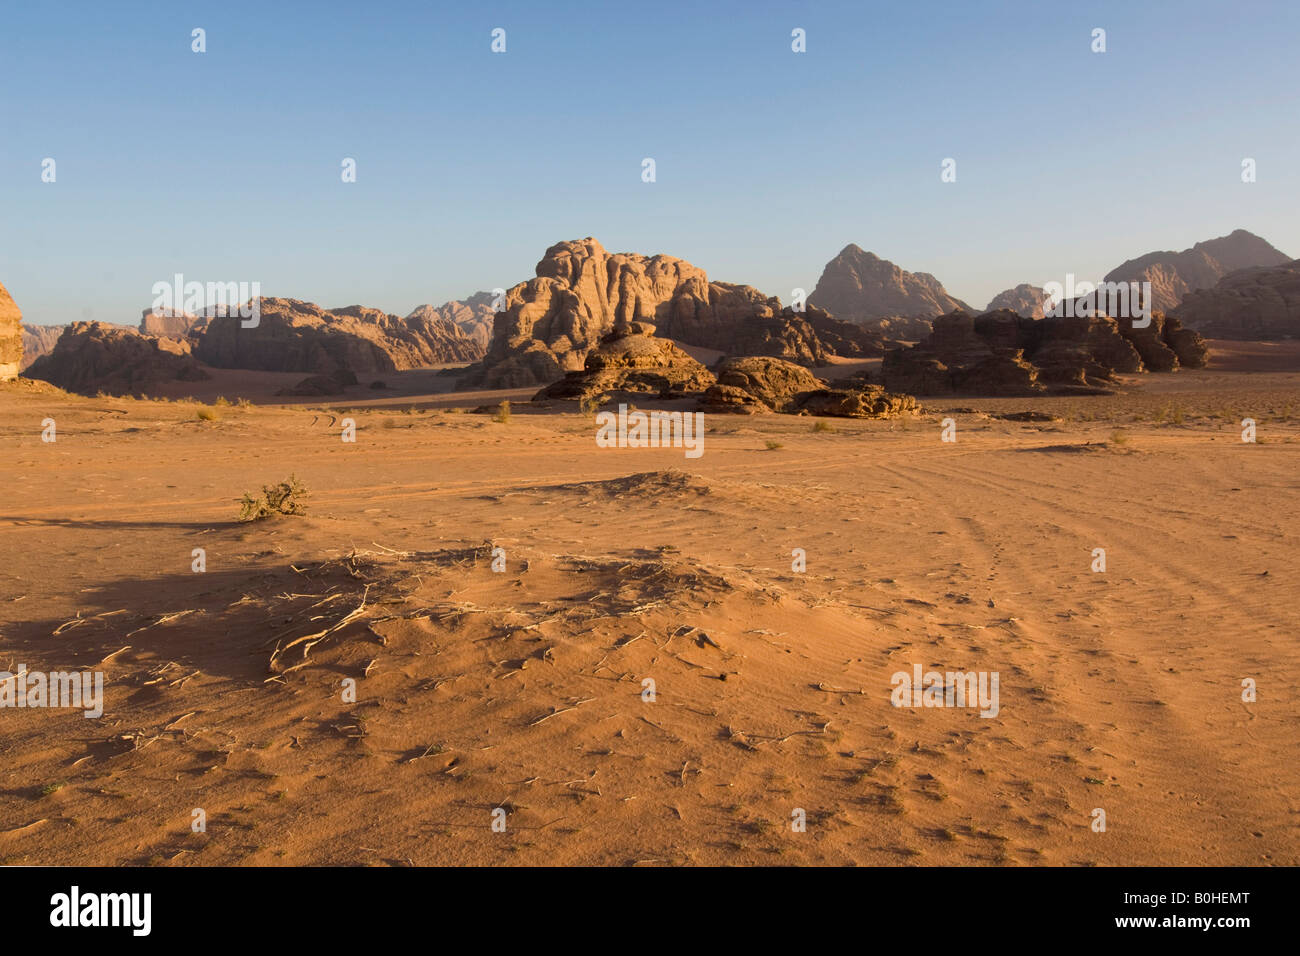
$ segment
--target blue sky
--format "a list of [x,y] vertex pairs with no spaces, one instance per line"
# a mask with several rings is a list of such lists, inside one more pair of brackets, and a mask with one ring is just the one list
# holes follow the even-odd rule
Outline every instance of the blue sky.
[[[1246,228],[1300,256],[1300,65],[1300,5],[1293,2],[1046,2],[440,3],[7,2],[0,34],[0,277],[31,322],[137,321],[159,280],[259,281],[263,292],[338,306],[360,302],[396,313],[528,279],[547,245],[592,234],[609,250],[685,257],[719,280],[749,283],[788,302],[792,287],[813,288],[825,263],[850,241],[941,282],[977,307],[1015,283],[1098,277],[1125,259]],[[341,183],[342,158],[357,159],[357,183]],[[1242,158],[1257,160],[1258,182],[1240,182]],[[1107,30],[1107,53],[1090,52],[1093,27]],[[192,28],[206,29],[207,53],[191,53]],[[957,182],[940,182],[940,162],[957,159]],[[506,29],[507,53],[489,51],[494,27]],[[790,51],[793,28],[807,30],[807,53]],[[657,182],[641,182],[642,158],[656,159]],[[43,158],[56,159],[57,182],[41,183]]]

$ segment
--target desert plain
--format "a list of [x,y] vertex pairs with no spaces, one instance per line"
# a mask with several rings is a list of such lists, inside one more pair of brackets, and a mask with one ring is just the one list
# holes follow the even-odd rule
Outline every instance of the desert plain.
[[[195,399],[83,398],[25,379],[1,387],[0,670],[104,672],[104,716],[87,720],[79,710],[8,709],[0,752],[0,861],[21,864],[203,865],[694,864],[1294,865],[1300,862],[1300,598],[1294,547],[1300,524],[1300,348],[1295,344],[1213,342],[1209,369],[1127,377],[1111,396],[925,399],[920,415],[891,420],[707,415],[704,451],[597,448],[593,418],[572,404],[495,416],[472,411],[533,392],[439,393],[424,372],[367,401],[276,403],[271,373],[223,372]],[[1000,674],[999,712],[893,707],[891,674],[922,668]],[[239,523],[240,496],[293,475],[307,488],[306,514]],[[1257,442],[1241,441],[1243,418],[1257,421]],[[356,442],[340,440],[342,418],[355,419]],[[954,419],[957,441],[941,442],[942,419]],[[44,420],[55,419],[56,441],[41,441]]]

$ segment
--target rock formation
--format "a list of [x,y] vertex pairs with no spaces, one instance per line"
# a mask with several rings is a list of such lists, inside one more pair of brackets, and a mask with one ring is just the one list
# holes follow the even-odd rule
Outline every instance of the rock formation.
[[132,329],[98,322],[76,322],[66,327],[52,351],[32,364],[25,373],[28,378],[44,380],[69,391],[92,395],[102,391],[112,394],[145,394],[167,381],[205,381],[210,375],[194,360],[187,341],[144,336]]
[[1202,337],[1181,327],[1177,320],[1154,312],[1150,328],[1134,329],[1107,316],[1050,317],[1034,321],[1005,309],[974,316],[958,311],[935,319],[930,337],[910,348],[889,351],[882,366],[882,378],[887,389],[919,395],[966,394],[997,396],[1035,395],[1049,391],[1060,394],[1087,393],[1105,389],[1119,372],[1171,371],[1180,367],[1203,368],[1208,354]]
[[291,299],[261,298],[259,324],[246,328],[238,314],[215,314],[195,338],[195,357],[213,367],[329,374],[343,368],[357,374],[382,373],[443,363],[472,360],[477,349],[453,322],[439,317],[414,316],[406,319],[361,306],[325,310],[314,304]]
[[1300,258],[1280,266],[1240,270],[1227,275],[1213,289],[1193,291],[1173,313],[1187,328],[1211,338],[1234,339],[1279,339],[1300,337]]
[[1008,309],[1023,317],[1037,319],[1044,318],[1043,304],[1047,294],[1043,288],[1024,283],[1000,293],[993,298],[984,311],[989,312]]
[[1153,310],[1168,312],[1179,306],[1187,293],[1212,287],[1228,273],[1245,268],[1279,266],[1288,262],[1289,258],[1261,238],[1239,228],[1227,236],[1197,243],[1191,248],[1176,253],[1171,251],[1155,252],[1127,261],[1106,275],[1104,280],[1110,282],[1150,281],[1151,285]]
[[[587,353],[619,325],[640,321],[655,326],[659,336],[731,354],[771,355],[807,364],[825,363],[828,352],[808,316],[782,308],[780,302],[748,286],[710,281],[704,271],[682,260],[663,255],[609,254],[592,238],[553,245],[536,267],[537,277],[508,289],[504,312],[496,317],[493,339],[482,363],[461,381],[461,388],[512,388],[555,381],[569,371],[581,370]],[[812,319],[837,329],[832,318],[818,311]]]
[[714,383],[714,377],[704,366],[670,341],[656,336],[654,327],[644,322],[623,323],[615,330],[604,336],[598,346],[586,355],[583,371],[570,371],[559,381],[545,387],[534,396],[534,400],[563,399],[604,402],[615,392],[649,393],[658,398],[672,399],[702,392]]
[[21,313],[4,286],[0,283],[0,381],[8,381],[17,377],[23,362],[24,337],[22,332]]
[[465,334],[477,351],[472,360],[477,360],[485,354],[492,338],[495,317],[492,292],[479,292],[464,300],[452,300],[440,306],[424,305],[418,307],[409,314],[408,320],[416,319],[431,320],[437,318],[450,321]]
[[772,357],[742,357],[722,360],[716,368],[717,383],[706,391],[699,406],[703,411],[717,413],[751,413],[767,411],[822,416],[866,418],[886,418],[920,410],[913,396],[889,394],[880,386],[857,380],[846,383],[849,387],[832,388],[801,366]]
[[[939,280],[927,273],[911,273],[850,243],[827,264],[808,301],[841,319],[859,323],[870,323],[895,317],[928,318],[957,310],[971,311],[970,306],[947,294]],[[889,334],[898,338],[907,337],[900,322],[889,329]],[[925,329],[914,327],[907,331],[924,333]]]
[[23,351],[21,366],[24,370],[38,358],[52,351],[62,333],[68,327],[64,325],[41,326],[24,323],[21,328]]
[[775,358],[759,356],[723,359],[715,369],[718,391],[710,390],[710,404],[729,405],[729,389],[735,389],[749,396],[765,408],[774,411],[789,411],[796,396],[802,393],[825,388],[827,384],[802,366]]

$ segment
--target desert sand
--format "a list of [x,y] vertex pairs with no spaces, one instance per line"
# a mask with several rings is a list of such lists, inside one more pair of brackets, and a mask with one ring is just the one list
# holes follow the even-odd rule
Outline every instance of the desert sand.
[[[679,449],[598,449],[592,417],[571,409],[494,418],[465,410],[534,391],[458,394],[408,372],[409,388],[333,402],[251,407],[72,396],[33,382],[0,386],[1,480],[8,493],[0,521],[0,669],[104,671],[104,717],[68,710],[8,709],[0,752],[0,860],[11,863],[192,865],[713,864],[1297,865],[1300,861],[1299,587],[1293,542],[1300,533],[1300,371],[1297,346],[1215,343],[1211,369],[1131,378],[1120,394],[1098,398],[928,399],[921,417],[896,421],[825,420],[778,415],[708,417],[704,456],[688,461]],[[891,674],[923,668],[999,672],[1000,712],[892,707]],[[309,490],[306,515],[237,523],[239,497],[294,474]],[[272,401],[277,381],[230,372],[203,387]],[[1258,443],[1241,442],[1242,418],[1258,421]],[[356,421],[356,443],[340,441],[340,418]],[[940,442],[942,419],[956,420],[957,442]],[[1009,421],[994,416],[1025,410],[1051,420]],[[43,419],[56,419],[57,441],[41,442]],[[1257,682],[1258,701],[1242,702],[1244,679]],[[1092,571],[1094,548],[1106,549],[1107,570]],[[194,548],[206,551],[206,571],[192,571]],[[792,569],[792,550],[806,551],[806,571]]]

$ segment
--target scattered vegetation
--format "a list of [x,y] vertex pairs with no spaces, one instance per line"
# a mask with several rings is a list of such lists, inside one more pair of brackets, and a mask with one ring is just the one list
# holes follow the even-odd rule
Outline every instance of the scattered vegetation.
[[1110,444],[1123,445],[1127,443],[1129,439],[1129,437],[1127,433],[1121,430],[1116,430],[1111,433],[1110,440]]
[[767,450],[773,451],[778,450],[784,447],[783,443],[773,440],[768,440],[765,442]]
[[241,501],[241,509],[238,521],[248,522],[262,519],[276,515],[304,515],[306,511],[301,499],[308,494],[308,489],[292,474],[288,479],[271,486],[264,486],[261,495],[257,496],[245,492]]
[[493,417],[493,421],[503,424],[509,424],[511,417],[510,401],[506,400],[501,402],[496,413]]
[[835,428],[830,423],[823,420],[818,420],[812,425],[812,433],[823,433],[834,432]]
[[196,413],[196,417],[202,421],[217,421],[220,417],[216,410],[204,407],[200,407]]

